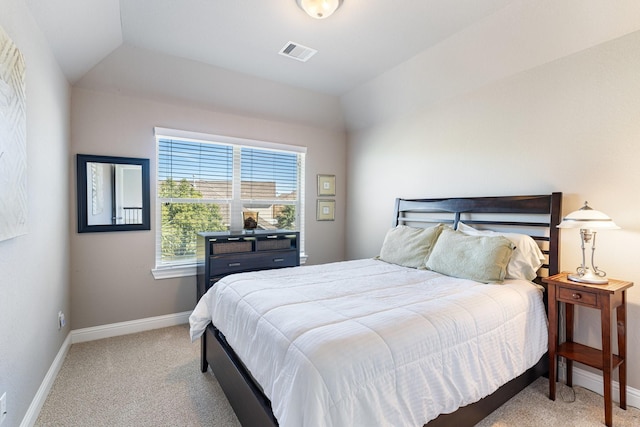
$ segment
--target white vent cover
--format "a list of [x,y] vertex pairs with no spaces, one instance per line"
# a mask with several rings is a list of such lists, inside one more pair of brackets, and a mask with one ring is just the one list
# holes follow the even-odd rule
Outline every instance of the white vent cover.
[[294,42],[289,41],[285,45],[279,52],[279,54],[302,62],[305,62],[318,52],[314,49],[312,49]]

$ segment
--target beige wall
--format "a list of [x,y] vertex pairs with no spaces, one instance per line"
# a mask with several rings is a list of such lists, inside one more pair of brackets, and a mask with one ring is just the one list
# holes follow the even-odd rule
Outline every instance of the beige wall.
[[69,325],[59,331],[57,327],[58,309],[70,315],[69,274],[69,234],[66,226],[69,215],[68,195],[69,87],[53,57],[46,40],[36,25],[22,0],[0,0],[0,24],[23,54],[26,66],[28,226],[28,234],[0,242],[0,394],[7,393],[7,417],[2,426],[18,426],[23,419],[47,372],[69,332]]
[[[620,0],[618,8],[592,0],[589,7],[577,8],[582,2],[514,2],[493,16],[342,97],[343,110],[334,98],[240,75],[123,46],[99,64],[71,92],[41,33],[22,0],[0,0],[0,23],[25,55],[27,70],[27,122],[29,234],[0,243],[0,394],[7,391],[9,415],[6,425],[19,425],[70,329],[89,327],[191,310],[195,302],[195,278],[154,280],[150,272],[154,264],[155,224],[146,232],[76,234],[74,154],[80,153],[150,158],[155,171],[154,126],[158,126],[307,146],[306,205],[307,253],[311,264],[376,255],[391,218],[394,197],[489,195],[565,192],[564,213],[577,209],[584,200],[611,215],[623,229],[598,235],[598,262],[611,276],[637,282],[629,293],[629,385],[640,390],[640,274],[634,264],[640,254],[639,208],[640,108],[640,33],[623,36],[636,25],[635,15],[624,8],[637,8],[635,0]],[[337,175],[336,222],[315,222],[315,180],[318,173]],[[578,339],[598,346],[599,324],[595,311],[579,310]],[[577,235],[562,231],[562,269],[571,270],[580,262]],[[63,310],[72,321],[60,332],[56,327],[58,310]],[[342,129],[345,117],[352,130],[347,147]],[[555,16],[572,17],[573,29]],[[530,13],[515,13],[512,8],[531,8]]]
[[[348,153],[347,259],[375,256],[392,218],[394,197],[487,196],[522,194],[541,194],[559,190],[564,193],[563,214],[578,209],[586,199],[593,208],[607,212],[623,229],[618,231],[605,231],[598,234],[597,264],[607,271],[611,277],[634,281],[637,285],[628,292],[629,385],[640,390],[640,270],[636,267],[640,254],[640,168],[640,77],[640,31],[483,85],[475,89],[414,109],[408,103],[397,105],[403,116],[387,116],[350,133]],[[383,100],[388,81],[395,80],[419,93],[430,82],[423,80],[419,63],[410,72],[402,68],[388,73],[361,91],[349,95],[348,108],[379,112],[384,108],[371,100]],[[598,312],[581,308],[577,316],[577,340],[600,347]],[[572,270],[580,263],[578,231],[566,230],[561,233],[561,269]]]
[[[308,148],[306,159],[306,250],[309,265],[339,260],[344,258],[345,179],[345,161],[346,149],[344,132],[328,130],[313,126],[219,112],[196,107],[175,101],[171,103],[106,91],[89,90],[76,87],[72,93],[72,130],[71,155],[79,153],[149,158],[151,165],[152,231],[77,234],[75,226],[75,215],[70,217],[71,235],[71,252],[72,328],[77,329],[188,311],[194,308],[196,301],[196,284],[195,276],[172,279],[155,280],[151,273],[155,260],[155,191],[153,178],[156,168],[154,126],[304,146]],[[320,173],[337,175],[337,210],[335,222],[315,222],[316,175]],[[71,180],[72,192],[75,198],[75,180]],[[75,200],[71,200],[71,209],[75,212]]]

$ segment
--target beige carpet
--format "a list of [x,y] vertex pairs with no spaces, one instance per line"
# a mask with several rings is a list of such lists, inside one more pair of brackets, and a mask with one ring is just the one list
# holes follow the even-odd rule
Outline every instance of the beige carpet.
[[[37,421],[35,426],[80,426],[84,427],[115,426],[195,426],[240,426],[225,397],[212,374],[202,374],[199,369],[199,343],[190,344],[187,324],[147,332],[72,345]],[[547,398],[548,384],[546,379],[541,378],[481,422],[477,427],[601,426],[604,418],[602,397],[579,387],[575,388],[576,402],[563,402],[563,394],[568,401],[572,396],[571,390],[559,385],[557,401],[553,402]],[[614,406],[614,427],[640,426],[640,410],[634,408],[624,411]]]
[[213,374],[201,374],[199,366],[200,344],[190,342],[187,324],[173,327],[72,345],[36,422],[35,426],[78,426],[87,427],[110,426],[154,427],[161,426],[210,426],[215,427],[240,426]]
[[[586,389],[579,387],[570,388],[558,383],[555,402],[548,399],[548,379],[541,377],[527,388],[514,397],[482,421],[475,427],[505,427],[509,426],[528,427],[600,427],[604,426],[604,408],[603,397]],[[613,410],[613,427],[640,427],[640,409],[630,407],[625,411],[614,405]]]

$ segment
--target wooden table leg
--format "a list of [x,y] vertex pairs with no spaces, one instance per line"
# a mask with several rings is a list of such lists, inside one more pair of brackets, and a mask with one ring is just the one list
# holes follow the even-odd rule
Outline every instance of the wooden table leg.
[[602,343],[603,370],[605,415],[605,423],[607,427],[612,427],[612,368],[613,362],[611,346],[611,338],[610,334],[611,328],[611,303],[607,299],[601,311]]
[[623,291],[622,298],[622,304],[616,309],[617,329],[618,354],[623,360],[619,367],[620,400],[620,408],[626,410],[626,375],[627,377],[626,350],[626,293]]
[[556,397],[556,390],[557,372],[556,368],[557,364],[557,356],[556,356],[558,341],[558,317],[557,313],[558,307],[558,303],[555,296],[555,290],[556,286],[549,286],[548,289],[549,294],[548,299],[549,332],[548,335],[549,343],[548,341],[549,361],[549,398],[554,401]]
[[[575,308],[574,304],[565,303],[566,313],[566,342],[573,342],[574,322],[574,316]],[[573,361],[569,359],[565,359],[566,369],[566,385],[572,388]]]

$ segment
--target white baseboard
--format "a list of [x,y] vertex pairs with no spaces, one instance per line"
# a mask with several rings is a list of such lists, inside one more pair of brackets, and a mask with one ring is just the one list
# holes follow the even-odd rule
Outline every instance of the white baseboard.
[[[593,373],[579,368],[573,367],[573,384],[584,388],[594,392],[600,395],[604,395],[603,375]],[[637,408],[640,408],[640,390],[627,386],[627,405]],[[613,381],[612,390],[613,399],[615,402],[619,402],[620,385],[618,381]],[[559,377],[561,381],[566,381],[566,364],[563,362],[559,362],[558,367]]]
[[191,312],[182,312],[173,314],[142,319],[99,326],[80,329],[71,331],[72,343],[78,343],[112,337],[178,325],[188,323],[188,318]]
[[61,368],[71,344],[71,333],[69,333],[64,341],[53,362],[46,374],[20,425],[22,427],[30,427],[34,425],[40,412],[51,389],[57,375]]
[[188,318],[191,312],[182,312],[173,314],[112,324],[73,330],[68,334],[39,388],[19,427],[30,427],[34,425],[40,412],[51,389],[57,375],[72,344],[123,335],[178,325],[188,323]]

